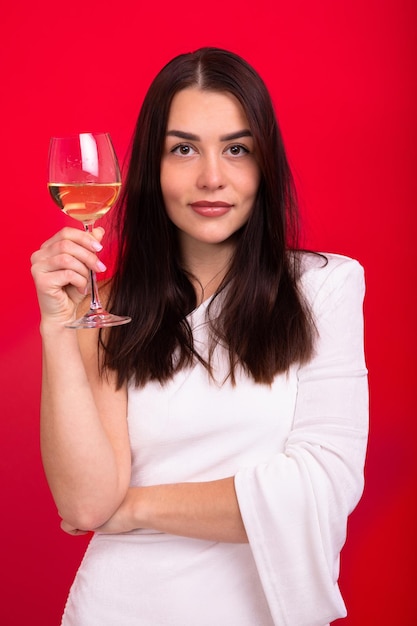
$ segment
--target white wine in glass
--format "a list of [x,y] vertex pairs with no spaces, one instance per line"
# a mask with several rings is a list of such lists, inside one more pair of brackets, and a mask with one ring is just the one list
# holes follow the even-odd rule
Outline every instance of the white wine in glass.
[[[48,164],[49,168],[48,186],[52,199],[64,213],[81,222],[88,233],[92,231],[95,221],[107,213],[115,203],[121,191],[121,175],[117,159],[109,133],[81,133],[73,136],[51,138],[50,143]],[[65,326],[69,328],[98,328],[122,325],[131,321],[130,317],[111,314],[104,309],[100,301],[95,273],[90,270],[91,296],[90,309],[83,317]]]

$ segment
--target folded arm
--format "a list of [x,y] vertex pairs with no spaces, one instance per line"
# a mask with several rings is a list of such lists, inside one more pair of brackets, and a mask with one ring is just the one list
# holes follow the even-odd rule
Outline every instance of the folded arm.
[[[65,322],[75,318],[88,280],[88,269],[99,269],[97,255],[98,239],[80,230],[66,228],[46,242],[32,257],[32,272],[36,285],[41,312],[41,328],[43,365],[41,411],[41,451],[45,471],[49,485],[60,514],[69,524],[79,528],[89,528],[100,525],[115,512],[126,495],[130,476],[130,458],[126,420],[126,389],[116,391],[113,378],[101,379],[98,370],[97,335],[95,330],[76,331],[65,328]],[[103,231],[97,228],[96,235],[100,239]]]

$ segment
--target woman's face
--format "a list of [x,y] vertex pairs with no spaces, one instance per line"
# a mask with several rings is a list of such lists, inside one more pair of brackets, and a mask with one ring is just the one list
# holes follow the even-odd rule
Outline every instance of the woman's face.
[[167,214],[178,230],[183,251],[189,244],[218,244],[228,241],[247,221],[253,207],[260,180],[260,172],[254,152],[254,143],[246,116],[238,100],[228,92],[205,91],[193,86],[179,92],[173,98],[168,119],[167,130],[161,165],[161,186]]

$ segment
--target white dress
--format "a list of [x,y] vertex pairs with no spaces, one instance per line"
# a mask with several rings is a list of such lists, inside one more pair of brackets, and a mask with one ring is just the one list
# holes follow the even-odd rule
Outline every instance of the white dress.
[[[63,617],[62,626],[323,626],[347,613],[337,584],[340,552],[346,538],[346,519],[361,497],[368,424],[368,389],[363,347],[363,270],[356,261],[339,255],[327,255],[327,265],[317,256],[305,255],[302,288],[313,308],[319,335],[315,356],[306,367],[293,367],[288,375],[278,375],[271,386],[257,385],[240,372],[236,386],[209,383],[205,369],[199,364],[179,373],[169,384],[149,383],[144,389],[129,388],[128,419],[132,453],[132,486],[193,481],[207,481],[232,476],[250,544],[221,543],[178,537],[146,529],[118,535],[94,534],[71,589]],[[189,316],[196,342],[205,347],[207,301]],[[219,345],[216,356],[216,372],[220,381],[225,372],[225,354]]]

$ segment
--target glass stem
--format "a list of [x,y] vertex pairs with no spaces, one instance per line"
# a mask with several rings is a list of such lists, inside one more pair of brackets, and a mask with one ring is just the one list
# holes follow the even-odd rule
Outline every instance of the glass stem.
[[[102,309],[102,306],[99,297],[97,283],[96,278],[96,274],[93,270],[89,270],[89,275],[90,279],[91,295],[90,310],[95,312]],[[84,228],[86,232],[92,233],[93,228],[94,224],[89,222],[88,224],[84,224]]]

